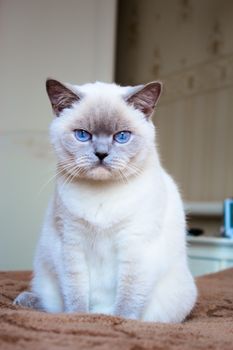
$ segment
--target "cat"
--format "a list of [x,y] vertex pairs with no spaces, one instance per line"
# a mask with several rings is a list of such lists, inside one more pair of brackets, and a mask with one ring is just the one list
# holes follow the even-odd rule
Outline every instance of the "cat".
[[196,301],[197,291],[194,280],[188,268],[186,250],[186,229],[183,205],[177,186],[161,165],[157,149],[155,128],[151,118],[161,93],[161,83],[157,81],[133,87],[122,87],[118,85],[97,82],[79,86],[61,83],[49,78],[46,84],[48,94],[55,117],[51,123],[50,132],[51,141],[57,158],[57,173],[55,192],[49,205],[35,255],[34,272],[30,292],[22,292],[13,303],[54,313],[61,312],[100,313],[145,321],[162,322],[182,322],[191,311]]

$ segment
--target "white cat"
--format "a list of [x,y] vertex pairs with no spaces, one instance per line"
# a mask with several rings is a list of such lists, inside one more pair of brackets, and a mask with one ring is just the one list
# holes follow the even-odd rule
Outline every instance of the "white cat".
[[185,217],[183,206],[176,184],[161,166],[155,144],[155,131],[151,116],[161,91],[161,84],[156,82],[134,87],[121,87],[114,84],[97,83],[80,86],[64,85],[57,81],[49,79],[47,83],[47,90],[56,116],[51,125],[51,139],[57,158],[57,177],[55,194],[49,206],[36,253],[31,292],[24,292],[16,298],[14,303],[54,312],[101,313],[146,321],[169,322],[181,322],[189,313],[195,304],[197,293],[194,282],[187,265]]

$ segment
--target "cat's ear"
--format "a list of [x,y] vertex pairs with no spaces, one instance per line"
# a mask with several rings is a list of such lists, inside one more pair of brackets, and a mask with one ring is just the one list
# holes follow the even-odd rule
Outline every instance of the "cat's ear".
[[56,80],[51,79],[47,79],[46,82],[46,88],[53,110],[57,117],[61,113],[63,109],[71,107],[73,103],[79,101],[80,97],[64,85],[58,81]]
[[161,93],[162,88],[162,84],[160,82],[156,81],[157,82],[152,82],[142,86],[139,86],[134,93],[127,97],[126,102],[131,105],[135,108],[139,110],[148,118],[151,116],[157,103]]

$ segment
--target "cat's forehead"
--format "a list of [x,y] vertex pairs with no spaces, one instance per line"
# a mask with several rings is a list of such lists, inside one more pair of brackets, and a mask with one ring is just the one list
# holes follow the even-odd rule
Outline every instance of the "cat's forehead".
[[115,132],[123,130],[131,130],[134,124],[132,120],[119,103],[115,103],[115,104],[111,101],[101,99],[91,100],[91,103],[84,103],[82,109],[78,110],[76,115],[75,122],[78,128],[86,129],[87,130],[94,134],[98,134],[103,133],[108,134],[112,134]]
[[83,97],[79,107],[76,112],[74,121],[75,123],[75,127],[85,129],[94,134],[98,134],[103,133],[108,134],[112,134],[118,131],[125,130],[132,130],[134,126],[133,119],[128,112],[126,106],[124,99],[124,96],[128,93],[129,89],[120,87],[114,84],[94,83],[96,84],[88,84],[81,87],[77,87],[77,91],[83,93]]

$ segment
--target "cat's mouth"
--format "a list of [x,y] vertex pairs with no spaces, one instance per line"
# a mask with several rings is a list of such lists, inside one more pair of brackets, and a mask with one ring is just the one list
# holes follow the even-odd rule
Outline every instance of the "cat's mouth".
[[111,167],[109,163],[108,163],[103,159],[104,160],[100,160],[96,161],[94,165],[93,164],[93,168],[103,168],[107,170],[111,170]]
[[112,167],[108,164],[102,161],[98,162],[92,169],[93,170],[95,170],[99,172],[103,173],[105,172],[110,174],[111,172],[112,174]]
[[95,180],[107,180],[111,178],[112,178],[112,172],[110,166],[102,162],[98,162],[98,164],[96,164],[87,172],[87,176]]

